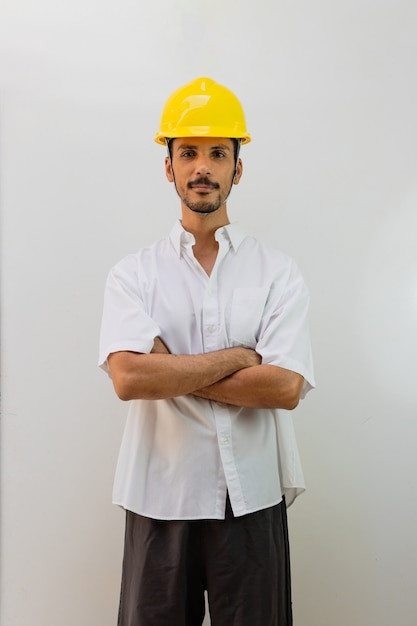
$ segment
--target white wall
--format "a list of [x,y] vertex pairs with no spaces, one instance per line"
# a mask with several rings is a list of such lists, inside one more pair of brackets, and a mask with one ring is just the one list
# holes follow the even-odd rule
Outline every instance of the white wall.
[[163,176],[163,150],[152,142],[163,101],[172,90],[196,76],[207,74],[232,88],[243,101],[254,142],[243,151],[245,174],[230,200],[231,215],[250,230],[296,257],[313,294],[311,318],[318,387],[294,413],[309,488],[290,511],[293,566],[295,626],[413,626],[417,620],[415,593],[417,566],[416,448],[417,176],[416,76],[417,13],[415,0],[286,0],[240,1],[155,0],[151,3],[101,0],[3,0],[0,7],[2,273],[2,535],[1,626],[111,626],[116,622],[124,514],[110,504],[112,477],[126,407],[116,400],[106,377],[95,367],[104,280],[110,266],[122,256],[166,233],[178,214],[178,201]]

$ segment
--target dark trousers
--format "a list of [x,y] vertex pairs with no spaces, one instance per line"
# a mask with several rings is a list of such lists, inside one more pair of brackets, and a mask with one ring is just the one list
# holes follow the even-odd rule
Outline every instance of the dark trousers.
[[169,521],[155,520],[127,512],[124,556],[118,626],[201,626],[205,610],[204,591],[207,590],[211,622],[212,626],[292,626],[292,618],[289,551],[285,501],[273,507],[240,517],[234,517],[228,500],[225,520]]

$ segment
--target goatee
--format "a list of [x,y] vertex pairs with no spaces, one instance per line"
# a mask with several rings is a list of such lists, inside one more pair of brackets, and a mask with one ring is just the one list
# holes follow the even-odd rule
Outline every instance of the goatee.
[[223,204],[219,196],[216,202],[211,202],[203,200],[196,202],[192,202],[187,199],[183,200],[186,206],[192,211],[198,213],[204,214],[208,214],[214,212],[220,208]]
[[[184,198],[184,202],[189,209],[195,212],[205,214],[211,213],[219,209],[222,204],[220,193],[215,201],[201,200],[197,202],[191,202],[188,198]],[[196,186],[203,185],[207,186],[213,189],[218,189],[220,188],[219,184],[211,181],[206,177],[200,177],[192,181],[187,184],[188,189],[192,189]]]

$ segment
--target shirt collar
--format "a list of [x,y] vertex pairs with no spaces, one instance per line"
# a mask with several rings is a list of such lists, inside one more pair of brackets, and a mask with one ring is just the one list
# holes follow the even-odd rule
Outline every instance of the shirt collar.
[[[218,242],[225,239],[229,241],[231,247],[235,252],[246,237],[245,233],[241,228],[239,224],[235,222],[219,228],[215,233],[215,237]],[[193,235],[184,229],[180,220],[178,220],[172,229],[170,235],[171,242],[179,257],[183,249],[189,248],[195,244],[195,239]]]

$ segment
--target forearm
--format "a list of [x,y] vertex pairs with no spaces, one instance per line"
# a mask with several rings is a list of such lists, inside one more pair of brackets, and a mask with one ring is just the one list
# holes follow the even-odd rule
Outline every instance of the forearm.
[[272,365],[258,365],[249,368],[243,369],[205,388],[197,390],[192,394],[199,397],[227,404],[256,408],[275,408],[292,409],[297,406],[304,380],[302,376],[289,370]]
[[259,356],[252,350],[241,348],[231,348],[209,353],[194,355],[172,355],[162,350],[147,354],[140,354],[128,352],[117,352],[110,355],[108,362],[115,389],[119,397],[124,400],[139,399],[162,399],[191,394],[198,389],[208,387],[239,370],[249,367],[259,362]]

